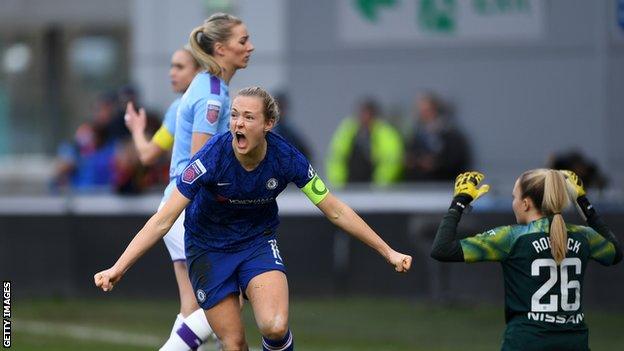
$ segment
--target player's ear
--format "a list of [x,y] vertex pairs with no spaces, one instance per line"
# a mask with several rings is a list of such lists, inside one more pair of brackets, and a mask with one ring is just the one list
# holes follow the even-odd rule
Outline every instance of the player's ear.
[[223,43],[219,42],[217,42],[214,44],[214,48],[213,51],[215,54],[216,55],[220,56],[224,56],[224,47]]
[[532,204],[533,206],[531,199],[528,197],[526,197],[522,199],[522,208],[524,212],[528,212],[532,207]]
[[265,122],[264,131],[267,132],[269,131],[274,127],[275,123],[275,119],[266,119],[266,116],[265,118]]

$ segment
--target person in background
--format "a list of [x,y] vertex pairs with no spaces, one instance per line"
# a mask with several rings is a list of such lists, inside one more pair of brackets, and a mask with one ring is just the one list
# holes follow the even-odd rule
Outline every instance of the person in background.
[[581,151],[575,150],[570,150],[568,151],[555,153],[549,157],[547,167],[557,169],[565,169],[574,171],[583,182],[586,188],[602,190],[608,186],[610,180],[601,171],[597,164],[584,155]]
[[387,186],[400,180],[402,175],[404,152],[404,146],[400,135],[394,127],[380,119],[380,112],[377,102],[370,98],[366,98],[358,105],[357,116],[344,119],[339,125],[332,138],[326,163],[327,176],[329,181],[336,187],[342,187],[347,183],[370,182],[378,186]]
[[113,180],[115,171],[114,166],[115,142],[109,138],[108,126],[113,117],[114,109],[116,102],[115,96],[109,93],[104,93],[95,101],[92,119],[88,122],[84,122],[77,128],[72,141],[61,144],[58,148],[55,173],[51,186],[53,192],[65,188],[71,188],[79,191],[110,190]]
[[[205,20],[203,24],[193,29],[189,37],[189,45],[194,58],[201,66],[200,72],[196,74],[180,100],[177,110],[170,168],[170,182],[165,190],[158,213],[162,211],[164,205],[176,188],[176,182],[181,178],[193,155],[207,143],[213,136],[227,131],[229,127],[231,101],[229,94],[229,83],[239,69],[246,69],[254,48],[247,28],[243,21],[236,17],[225,13],[215,13]],[[161,348],[162,351],[182,351],[206,346],[202,345],[213,333],[203,311],[197,304],[197,299],[189,298],[184,301],[192,302],[193,313],[176,318],[170,337]],[[188,276],[184,243],[184,230],[182,223],[185,217],[183,211],[178,217],[178,224],[174,226],[168,240],[174,241],[176,246],[176,254],[179,258],[180,278],[185,278],[185,287],[190,288]],[[193,293],[193,289],[187,289],[188,293]]]
[[[146,120],[145,109],[136,110],[132,102],[128,102],[126,110],[125,122],[132,135],[133,143],[142,165],[152,165],[166,152],[172,149],[176,132],[177,111],[181,100],[181,95],[170,104],[161,126],[149,141],[145,134]],[[183,217],[181,216],[163,239],[168,250],[172,261],[180,298],[180,309],[172,328],[169,339],[167,343],[176,343],[178,339],[177,331],[182,324],[184,319],[199,308],[188,276],[184,246],[184,236]],[[202,69],[200,63],[196,61],[189,47],[184,47],[174,52],[171,58],[169,74],[172,91],[178,94],[184,94],[195,77]],[[168,197],[166,193],[163,197],[162,202]]]
[[284,116],[289,116],[289,100],[287,94],[284,92],[280,92],[274,95],[280,109],[281,114],[279,123],[273,128],[272,132],[277,133],[303,153],[306,158],[311,159],[311,153],[309,148],[303,138],[290,123],[290,117],[284,118]]
[[439,181],[452,180],[456,174],[466,170],[470,165],[470,157],[469,146],[464,136],[452,122],[446,107],[435,95],[429,93],[416,97],[414,105],[416,124],[413,134],[406,143],[405,175],[406,181]]

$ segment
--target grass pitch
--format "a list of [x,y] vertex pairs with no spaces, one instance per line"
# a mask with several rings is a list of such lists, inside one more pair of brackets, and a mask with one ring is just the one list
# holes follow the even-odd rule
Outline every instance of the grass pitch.
[[[329,350],[342,351],[445,350],[499,350],[504,327],[503,306],[440,306],[419,302],[387,298],[363,298],[301,298],[291,301],[290,314],[291,329],[294,333],[297,351]],[[38,350],[155,350],[166,340],[178,308],[175,301],[117,299],[109,296],[91,300],[42,299],[38,300],[14,300],[12,311],[12,349],[21,351]],[[623,348],[624,334],[620,332],[624,321],[624,313],[597,311],[585,311],[590,330],[590,343],[593,350],[611,350]],[[244,310],[248,343],[254,350],[260,350],[260,339],[248,304]]]

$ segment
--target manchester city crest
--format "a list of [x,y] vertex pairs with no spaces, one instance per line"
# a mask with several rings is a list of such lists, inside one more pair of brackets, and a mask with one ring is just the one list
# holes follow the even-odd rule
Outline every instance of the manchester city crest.
[[272,190],[276,188],[278,184],[278,182],[275,178],[271,178],[267,181],[266,186],[266,188],[270,190]]

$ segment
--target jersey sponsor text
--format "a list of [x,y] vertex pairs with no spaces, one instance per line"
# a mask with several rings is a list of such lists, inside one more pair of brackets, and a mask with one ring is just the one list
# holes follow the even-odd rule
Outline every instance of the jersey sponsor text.
[[559,324],[569,324],[567,323],[577,324],[581,323],[584,319],[584,314],[580,313],[571,315],[564,315],[554,314],[535,312],[528,312],[526,317],[530,320]]

